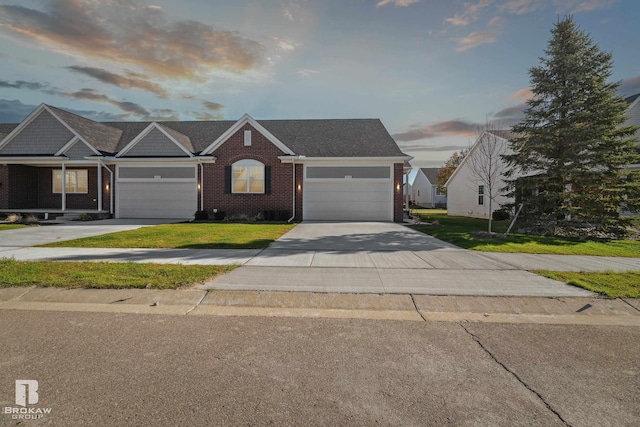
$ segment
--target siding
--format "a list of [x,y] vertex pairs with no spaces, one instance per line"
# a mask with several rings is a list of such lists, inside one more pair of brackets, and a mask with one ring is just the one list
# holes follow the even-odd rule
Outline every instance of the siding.
[[48,112],[43,110],[38,116],[21,131],[0,151],[0,155],[53,155],[69,142],[74,135],[67,128]]
[[69,159],[74,160],[81,160],[85,158],[83,157],[94,155],[96,154],[85,144],[81,141],[78,141],[69,149],[64,153]]
[[187,157],[187,154],[182,150],[172,141],[158,129],[154,128],[122,157],[163,157],[167,156],[176,157]]

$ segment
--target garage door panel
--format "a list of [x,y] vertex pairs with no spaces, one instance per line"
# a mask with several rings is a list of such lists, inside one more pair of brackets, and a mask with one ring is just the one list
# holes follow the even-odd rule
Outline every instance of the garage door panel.
[[340,220],[389,221],[393,220],[393,186],[391,181],[353,181],[346,179],[332,182],[305,182],[303,205],[303,215],[305,220]]
[[187,218],[192,217],[197,208],[197,192],[195,183],[147,182],[140,183],[122,182],[118,184],[119,218]]

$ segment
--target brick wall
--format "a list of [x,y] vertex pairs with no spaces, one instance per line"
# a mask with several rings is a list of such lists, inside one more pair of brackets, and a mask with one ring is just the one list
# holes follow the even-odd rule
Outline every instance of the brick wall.
[[394,195],[394,222],[403,222],[403,173],[404,165],[401,163],[395,163],[394,166],[394,189],[393,187]]
[[[88,193],[84,194],[78,194],[68,193],[66,199],[66,209],[82,209],[93,210],[97,209],[97,167],[88,167],[74,168],[68,167],[67,170],[78,169],[88,169]],[[49,208],[62,209],[62,198],[60,193],[53,193],[52,174],[53,168],[38,168],[37,181],[38,204],[36,207],[43,209]]]
[[0,165],[0,209],[9,209],[9,169],[7,165]]
[[[203,181],[204,199],[204,209],[210,212],[214,209],[225,212],[229,216],[245,214],[251,216],[262,213],[266,210],[287,210],[291,213],[293,206],[292,194],[293,188],[293,164],[283,164],[277,157],[285,154],[259,132],[247,123],[212,153],[216,158],[216,162],[212,164],[205,164]],[[271,167],[271,194],[225,194],[225,167],[244,159],[253,159]],[[244,130],[252,130],[252,146],[244,146]],[[302,203],[301,192],[298,200],[296,196],[296,204]]]
[[7,165],[9,175],[8,180],[9,192],[8,203],[8,209],[38,208],[38,168],[24,165]]

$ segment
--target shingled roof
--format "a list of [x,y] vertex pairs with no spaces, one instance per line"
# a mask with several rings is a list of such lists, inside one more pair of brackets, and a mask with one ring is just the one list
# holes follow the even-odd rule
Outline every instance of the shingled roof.
[[437,176],[438,176],[439,168],[420,168],[420,169],[432,185],[437,185],[438,181]]
[[[405,156],[379,119],[309,119],[307,120],[258,120],[257,122],[297,155],[309,157],[394,157]],[[120,151],[145,130],[152,122],[97,122],[55,107],[46,105],[49,109],[92,146],[104,154],[114,155]],[[189,151],[194,154],[199,154],[213,143],[238,121],[220,120],[218,121],[155,121],[159,126]],[[4,137],[15,128],[18,124],[0,124],[0,137]]]
[[97,150],[103,152],[111,153],[117,146],[122,134],[121,130],[91,120],[55,107],[47,105],[54,113]]

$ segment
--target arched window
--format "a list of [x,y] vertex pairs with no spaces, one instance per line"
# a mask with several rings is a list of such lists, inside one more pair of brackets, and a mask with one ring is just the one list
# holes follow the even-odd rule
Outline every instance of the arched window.
[[231,187],[233,193],[265,193],[265,165],[259,161],[246,159],[237,162],[232,165],[232,183]]

